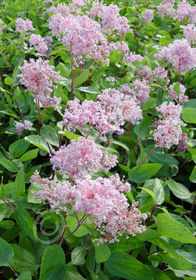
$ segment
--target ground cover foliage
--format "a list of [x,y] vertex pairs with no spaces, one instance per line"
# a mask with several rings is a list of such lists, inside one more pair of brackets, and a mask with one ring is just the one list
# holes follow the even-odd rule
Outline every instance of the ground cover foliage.
[[196,26],[196,7],[193,2],[167,1],[107,1],[103,2],[83,1],[17,1],[8,0],[1,2],[0,39],[0,140],[0,235],[0,278],[25,280],[102,279],[159,280],[196,279],[196,259],[195,218],[194,209],[196,193],[194,187],[196,180],[196,144],[195,135],[196,113]]

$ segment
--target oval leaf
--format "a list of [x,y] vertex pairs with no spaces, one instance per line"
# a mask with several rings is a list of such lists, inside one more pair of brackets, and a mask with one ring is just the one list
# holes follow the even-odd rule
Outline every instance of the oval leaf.
[[184,110],[182,112],[182,117],[185,122],[192,123],[196,124],[196,108],[184,108]]
[[175,181],[170,178],[167,182],[167,184],[170,189],[175,196],[181,199],[189,199],[191,196],[191,194],[187,188],[183,185]]
[[15,215],[16,221],[22,231],[24,231],[25,234],[32,239],[32,240],[37,241],[36,238],[36,226],[35,226],[33,218],[30,215],[25,209],[17,208],[15,212]]
[[161,169],[162,165],[163,164],[148,163],[150,164],[144,164],[140,166],[137,166],[131,169],[128,174],[129,176],[129,180],[134,182],[137,183],[142,183],[146,180],[152,177],[153,176]]
[[54,245],[48,246],[45,250],[42,258],[41,265],[40,276],[39,280],[42,280],[50,269],[54,268],[58,266],[66,264],[65,263],[65,255],[63,249],[59,246],[55,244]]
[[14,252],[11,245],[4,240],[5,239],[0,238],[0,266],[8,266],[11,264],[9,263],[11,259],[14,254]]
[[106,244],[101,244],[98,246],[94,244],[95,246],[95,257],[96,263],[101,263],[106,261],[110,258],[111,254],[111,250],[109,248]]
[[157,225],[157,229],[159,233],[160,234],[164,236],[168,237],[181,242],[184,243],[191,243],[196,244],[196,239],[195,237],[187,227],[179,222],[176,221],[170,217],[164,214],[158,214],[157,219],[156,217]]
[[113,252],[110,258],[105,264],[105,268],[113,275],[119,277],[132,280],[153,280],[152,275],[149,269],[142,263],[137,260],[133,257],[124,252],[119,251],[117,252]]

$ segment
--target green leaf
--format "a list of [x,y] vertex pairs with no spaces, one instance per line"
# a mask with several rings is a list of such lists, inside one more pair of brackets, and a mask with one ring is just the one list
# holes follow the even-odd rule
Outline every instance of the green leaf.
[[174,86],[173,88],[175,92],[176,92],[179,96],[181,92],[180,89],[180,85],[178,81]]
[[19,280],[32,280],[32,276],[30,271],[26,271],[26,272],[21,273],[19,277]]
[[[66,219],[67,225],[69,228],[71,232],[75,230],[78,225],[78,222],[74,216],[73,218],[70,214]],[[88,232],[89,234],[89,229],[83,224],[81,225],[80,225],[78,229],[77,229],[75,233],[74,231],[74,236],[79,237],[85,236]]]
[[117,145],[123,148],[127,151],[129,152],[130,151],[128,146],[125,144],[119,141],[115,140],[114,140],[109,143]]
[[34,149],[32,150],[31,150],[22,155],[18,160],[18,162],[24,162],[30,160],[31,160],[37,157],[39,150],[40,149]]
[[20,196],[20,195],[25,193],[25,176],[24,167],[22,166],[17,174],[16,179],[14,185],[15,194],[16,196]]
[[47,144],[43,137],[42,137],[38,135],[29,135],[31,136],[26,136],[24,139],[28,142],[29,142],[39,148],[49,153],[49,149]]
[[186,122],[196,124],[196,108],[184,108],[182,112],[182,119]]
[[12,257],[14,254],[14,252],[11,245],[4,240],[5,239],[0,238],[0,266],[8,266],[10,265],[10,261]]
[[[155,151],[151,152],[153,153],[149,156],[149,160],[154,163],[157,163],[169,165],[174,164],[172,165],[177,165],[179,164],[178,160],[177,160],[172,156],[168,154],[162,153],[162,151],[160,150],[156,150],[158,149],[157,147]],[[149,150],[148,152],[150,152]]]
[[[155,98],[149,97],[147,101],[147,102],[142,104],[142,111],[145,112],[149,110],[157,101],[157,98]],[[156,85],[157,87],[157,84]]]
[[75,248],[74,248],[71,254],[71,260],[73,265],[81,265],[85,264],[85,262],[86,250],[84,246],[79,246]]
[[13,82],[12,78],[8,76],[4,79],[4,83],[7,85],[11,86]]
[[144,140],[145,140],[146,136],[149,134],[150,128],[152,124],[152,118],[146,115],[143,116],[145,117],[141,120],[140,124],[136,125],[134,129],[134,131],[139,138],[139,139]]
[[66,266],[60,266],[53,268],[47,272],[44,276],[42,280],[52,280],[56,279],[61,280],[85,280],[77,270],[75,267],[68,265],[64,265]]
[[183,103],[183,108],[195,108],[196,106],[196,99],[192,99],[190,100],[184,104]]
[[81,71],[81,74],[75,79],[74,84],[74,88],[82,85],[84,82],[88,80],[89,76],[90,76],[89,71],[87,73],[87,69],[83,69],[85,70]]
[[128,173],[128,171],[129,173],[131,169],[127,166],[121,165],[123,164],[118,164],[119,167],[123,170]]
[[195,166],[192,171],[190,176],[189,179],[191,182],[196,183],[196,166]]
[[27,200],[29,203],[41,203],[41,198],[35,198],[34,194],[31,192],[33,191],[37,192],[40,191],[40,187],[41,187],[40,185],[35,183],[36,182],[33,182],[28,189],[28,193]]
[[160,236],[158,232],[155,230],[153,230],[149,228],[147,228],[145,232],[139,233],[136,234],[137,239],[139,239],[139,240],[144,242],[145,241],[150,241],[156,239]]
[[94,273],[94,271],[100,271],[100,267],[101,265],[96,263],[95,258],[95,251],[92,251],[87,254],[86,262],[86,266],[88,270],[90,273]]
[[100,244],[99,246],[95,244],[94,243],[95,249],[95,257],[96,263],[101,263],[106,261],[110,258],[111,254],[111,251],[109,247],[105,244]]
[[133,280],[153,280],[151,272],[148,268],[147,266],[140,262],[135,258],[131,256],[124,252],[118,251],[114,252],[112,252],[112,254],[110,258],[106,263],[105,261],[105,267],[112,275],[123,278]]
[[22,231],[24,231],[24,233],[34,241],[36,242],[36,226],[35,226],[33,218],[30,215],[25,209],[17,208],[15,212],[15,215],[16,221]]
[[36,270],[38,269],[39,265],[37,264],[35,256],[33,255],[28,251],[21,247],[17,245],[13,244],[12,247],[14,251],[14,255],[11,260],[10,263],[14,268],[16,271],[21,273],[29,271],[32,273]]
[[156,174],[159,171],[162,166],[162,164],[148,163],[150,164],[144,164],[140,166],[135,166],[137,167],[132,168],[128,174],[129,176],[129,180],[134,182],[137,183],[142,183],[146,180],[150,178]]
[[175,196],[181,199],[189,199],[191,196],[191,194],[187,188],[183,185],[175,181],[170,178],[168,179],[170,180],[166,181],[168,186],[172,192]]
[[102,92],[98,90],[91,87],[79,87],[78,90],[80,90],[80,91],[92,94],[99,94]]
[[125,251],[134,249],[144,247],[145,245],[142,241],[138,240],[138,236],[140,236],[140,234],[138,234],[137,238],[135,237],[131,237],[128,239],[127,240],[125,236],[124,236],[120,238],[120,242],[119,243],[115,242],[114,244],[110,244],[109,247],[111,248],[112,252],[115,251]]
[[11,155],[13,158],[17,158],[23,154],[28,148],[30,145],[30,143],[29,143],[23,139],[21,139],[13,143],[9,146],[9,151]]
[[65,266],[59,266],[52,268],[46,272],[44,276],[43,275],[42,280],[52,280],[56,279],[61,280],[69,280],[66,277],[66,275],[67,271]]
[[5,220],[7,221],[0,222],[0,228],[7,230],[9,230],[13,228],[14,226],[15,228],[15,223],[11,220]]
[[191,154],[192,158],[192,159],[196,164],[196,148],[193,148],[189,147],[189,150]]
[[76,142],[78,138],[81,137],[81,136],[70,131],[60,131],[57,133],[64,135],[65,136],[70,140],[76,140]]
[[0,166],[1,164],[4,168],[13,173],[16,173],[18,170],[19,169],[18,166],[11,161],[7,159],[1,158],[0,159]]
[[146,153],[142,144],[140,140],[138,144],[139,145],[140,151],[139,155],[136,162],[136,165],[141,165],[141,163],[146,164],[150,161],[149,160],[147,156],[147,153]]
[[51,144],[57,147],[59,146],[59,142],[58,135],[56,131],[52,126],[46,125],[44,127],[43,125],[40,131],[40,134],[44,140],[50,144]]
[[187,245],[187,249],[186,246],[184,246],[185,250],[189,250],[190,251],[185,251],[181,249],[176,249],[177,253],[182,256],[186,259],[191,263],[196,265],[196,255],[195,253],[196,249],[195,245]]
[[158,214],[157,218],[156,216],[157,225],[157,229],[160,235],[162,235],[173,239],[179,241],[183,243],[191,243],[196,244],[196,239],[189,229],[187,227],[180,223],[176,221],[170,217],[164,214]]
[[159,255],[163,258],[164,262],[165,262],[174,269],[181,270],[188,270],[192,268],[192,264],[191,263],[181,256],[177,254],[176,255],[175,257],[174,255],[170,253],[160,252]]
[[153,275],[154,278],[151,279],[155,280],[171,280],[171,278],[170,278],[163,272],[156,268],[152,266],[148,266],[148,267],[151,271]]
[[52,244],[54,245],[49,246],[46,248],[42,257],[41,265],[40,276],[39,280],[42,280],[50,269],[60,266],[65,264],[65,255],[63,250],[60,245]]
[[60,72],[60,75],[67,78],[70,74],[70,69],[66,67],[64,63],[59,62],[58,66],[57,67]]
[[165,200],[164,193],[164,189],[162,185],[162,183],[160,179],[156,178],[155,181],[155,185],[153,190],[155,195],[155,200],[157,205],[161,205],[164,201]]

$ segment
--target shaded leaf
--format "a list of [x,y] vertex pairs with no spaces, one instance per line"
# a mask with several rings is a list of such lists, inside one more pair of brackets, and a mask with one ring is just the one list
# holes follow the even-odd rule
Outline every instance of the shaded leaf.
[[162,235],[173,239],[179,241],[183,243],[191,243],[196,244],[196,239],[195,237],[187,227],[180,223],[176,221],[170,217],[164,214],[158,214],[157,218],[156,216],[157,226],[158,233]]
[[31,150],[22,155],[18,160],[20,162],[24,162],[30,160],[31,160],[37,157],[39,150],[40,149],[34,149],[32,150]]
[[106,263],[105,261],[105,267],[112,275],[132,280],[152,280],[152,274],[150,270],[142,263],[138,261],[138,260],[124,252],[118,251],[114,252],[112,252],[112,254],[110,258]]
[[63,250],[60,245],[52,244],[54,245],[49,246],[46,248],[42,257],[41,265],[40,276],[39,280],[42,280],[50,269],[60,266],[65,264],[65,255]]
[[132,181],[136,183],[142,183],[146,180],[150,178],[156,174],[160,169],[162,166],[162,164],[148,163],[150,164],[144,164],[140,166],[133,167],[129,172],[128,174],[129,176],[129,180]]
[[22,231],[24,231],[24,233],[34,241],[36,241],[36,226],[35,226],[33,218],[30,215],[25,209],[17,208],[15,212],[15,215],[16,221]]
[[11,245],[4,240],[5,239],[0,238],[0,266],[8,266],[10,265],[10,261],[12,257],[14,254],[14,252]]
[[170,178],[167,182],[167,184],[170,189],[175,196],[181,199],[189,199],[191,196],[191,194],[187,188],[183,185],[182,184],[175,181]]
[[77,265],[81,265],[85,263],[86,250],[84,246],[79,246],[75,248],[74,248],[71,254],[71,258],[72,264]]

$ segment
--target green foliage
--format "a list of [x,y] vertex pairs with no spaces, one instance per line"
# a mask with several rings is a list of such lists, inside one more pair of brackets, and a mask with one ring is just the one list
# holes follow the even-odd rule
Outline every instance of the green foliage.
[[[196,70],[192,69],[183,75],[168,62],[154,57],[162,47],[184,38],[182,24],[186,26],[190,22],[188,17],[182,22],[168,15],[160,17],[158,7],[161,1],[136,0],[126,1],[103,1],[108,7],[111,3],[119,6],[121,16],[127,17],[131,31],[122,35],[114,28],[108,32],[103,27],[100,31],[111,44],[117,44],[123,41],[128,45],[130,53],[122,51],[120,47],[113,50],[108,56],[108,65],[102,61],[90,59],[84,53],[79,59],[70,52],[72,46],[65,46],[61,40],[61,35],[57,38],[49,26],[50,18],[53,13],[46,10],[54,4],[34,0],[9,0],[1,2],[0,45],[0,191],[0,262],[2,279],[33,280],[118,280],[122,279],[139,280],[196,280],[195,196],[196,170],[196,98]],[[106,172],[102,169],[92,174],[87,170],[92,179],[107,178],[117,173],[122,180],[131,184],[131,191],[121,191],[121,195],[127,200],[128,207],[119,219],[117,206],[110,214],[110,220],[115,213],[118,218],[113,230],[114,235],[104,231],[108,224],[107,219],[99,225],[97,220],[84,212],[76,211],[72,192],[65,192],[63,182],[70,183],[71,187],[82,180],[81,175],[77,177],[60,174],[58,168],[54,169],[50,160],[59,149],[76,141],[82,136],[92,138],[102,152],[117,156],[118,164]],[[69,108],[69,100],[78,99],[80,103],[88,101],[97,102],[97,96],[102,94],[102,90],[111,88],[121,91],[125,82],[129,89],[127,93],[135,96],[138,106],[142,111],[142,118],[138,122],[124,121],[119,127],[125,131],[119,135],[115,130],[105,134],[98,130],[98,125],[92,125],[94,116],[101,118],[91,104],[89,108],[80,118],[80,124],[70,128],[63,124],[64,111]],[[54,81],[55,86],[50,94],[43,92],[44,98],[48,99],[46,103],[37,100],[37,93],[30,92],[22,83],[19,76],[24,60],[28,61],[32,58],[37,60],[40,56],[54,66],[54,71],[59,71],[60,79]],[[154,132],[165,117],[156,109],[165,102],[178,104],[182,107],[180,126],[186,139],[177,145],[173,143],[170,148],[161,147],[153,138]],[[52,36],[53,41],[46,54],[41,54],[28,42],[32,33],[45,37]],[[31,20],[35,29],[25,34],[15,31],[17,18],[27,19]],[[149,89],[149,96],[145,102],[140,101],[140,89],[134,90],[135,79],[145,83]],[[145,231],[131,233],[136,217],[146,212],[146,220],[139,220]],[[138,213],[132,213],[131,222],[126,224],[119,230],[118,226],[130,215],[134,203],[138,204]],[[88,15],[92,5],[91,1],[77,10],[79,15]],[[158,77],[153,71],[159,66],[168,71],[167,78]],[[152,22],[145,22],[143,17],[147,8],[155,13]],[[32,122],[32,128],[20,130],[16,130],[16,123],[23,125],[25,120]],[[54,98],[62,98],[58,108],[46,105]],[[142,55],[141,61],[126,62],[126,56]],[[180,101],[181,83],[186,89],[184,96],[188,97],[187,102]],[[108,125],[116,126],[121,122],[120,118],[112,122],[112,113],[108,118]],[[71,1],[54,0],[55,8],[58,4],[71,5]],[[88,159],[81,161],[78,156],[78,167],[82,169]],[[170,85],[174,86],[177,97],[172,98]],[[92,194],[88,196],[89,202],[97,199],[92,190]],[[94,31],[86,26],[82,34]],[[88,124],[82,125],[89,116],[93,117]],[[125,113],[135,109],[124,106]],[[97,16],[95,20],[102,25],[102,18]],[[101,53],[105,51],[100,42],[98,42]],[[176,1],[173,9],[177,9],[180,1]],[[62,193],[55,187],[61,183]],[[35,171],[39,172],[37,179],[33,178]],[[105,154],[101,160],[110,161]],[[117,103],[116,108],[116,115],[121,105]],[[70,166],[71,162],[63,162],[64,166]],[[45,193],[47,189],[47,200],[42,199]],[[105,210],[105,205],[99,200],[101,207]],[[115,237],[116,228],[121,233]],[[63,203],[68,197],[71,203]],[[188,1],[194,7],[194,1]],[[74,17],[74,8],[70,9]],[[92,202],[89,207],[96,207]],[[190,41],[191,47],[196,46]],[[88,185],[83,189],[88,191]],[[167,134],[168,139],[173,136]]]

